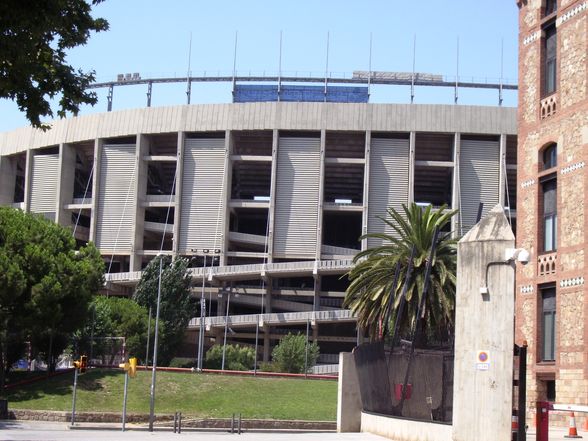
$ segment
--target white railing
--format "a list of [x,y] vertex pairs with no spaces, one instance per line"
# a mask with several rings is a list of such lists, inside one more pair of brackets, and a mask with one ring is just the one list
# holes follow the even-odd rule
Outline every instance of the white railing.
[[[192,277],[199,278],[206,276],[210,280],[215,277],[223,278],[238,275],[261,275],[265,273],[277,274],[295,272],[312,272],[316,269],[319,272],[326,272],[333,271],[342,272],[350,270],[352,266],[352,260],[348,259],[342,259],[339,260],[305,261],[262,264],[236,265],[218,267],[198,268],[189,268],[189,273]],[[114,282],[119,281],[131,282],[140,280],[141,276],[141,271],[135,272],[105,274],[105,280]]]
[[[279,325],[312,322],[355,321],[357,317],[349,310],[341,309],[339,310],[315,311],[302,312],[280,313],[254,314],[228,316],[228,326],[234,327],[239,326],[250,326],[258,323],[261,325]],[[224,327],[227,321],[225,316],[216,316],[214,317],[208,317],[204,319],[204,324],[207,329],[211,327]],[[199,317],[191,320],[188,327],[199,327],[201,320]]]

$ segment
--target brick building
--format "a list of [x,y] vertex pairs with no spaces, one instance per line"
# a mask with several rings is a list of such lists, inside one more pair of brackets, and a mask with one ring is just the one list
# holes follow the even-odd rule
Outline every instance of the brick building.
[[536,400],[548,400],[563,403],[588,403],[588,328],[586,318],[588,314],[587,279],[585,226],[587,221],[585,201],[587,191],[586,144],[588,140],[587,60],[588,44],[588,2],[579,0],[519,0],[519,64],[518,163],[517,243],[531,252],[532,260],[517,270],[516,343],[527,341],[529,345],[528,408],[532,409]]

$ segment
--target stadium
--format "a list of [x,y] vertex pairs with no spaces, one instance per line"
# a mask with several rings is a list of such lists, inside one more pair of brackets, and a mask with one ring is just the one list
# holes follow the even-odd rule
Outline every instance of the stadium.
[[[373,104],[361,83],[379,78],[368,74],[350,86],[252,85],[234,84],[232,103],[148,107],[75,117],[54,122],[46,133],[29,127],[0,134],[0,203],[41,214],[70,229],[79,243],[94,242],[105,259],[107,269],[105,290],[112,295],[131,295],[145,265],[158,253],[190,257],[194,296],[205,299],[205,311],[195,311],[186,339],[186,353],[194,357],[199,333],[205,337],[205,346],[226,341],[258,346],[260,359],[268,360],[273,346],[287,332],[303,332],[320,345],[322,364],[336,364],[339,351],[352,349],[361,338],[352,313],[342,308],[347,272],[357,251],[378,245],[376,239],[358,240],[366,232],[388,232],[380,218],[389,206],[399,209],[408,201],[460,209],[452,224],[452,234],[461,235],[498,202],[509,207],[514,229],[516,222],[516,109],[507,107],[405,104]],[[415,76],[395,79],[396,84],[415,84]],[[129,83],[143,81],[131,76]],[[421,78],[424,83],[438,79]]]

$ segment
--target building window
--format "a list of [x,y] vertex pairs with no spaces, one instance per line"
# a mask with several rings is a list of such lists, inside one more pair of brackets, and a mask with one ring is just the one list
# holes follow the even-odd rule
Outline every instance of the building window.
[[545,96],[553,94],[556,90],[557,77],[557,36],[555,23],[545,28],[544,49],[544,94]]
[[551,178],[544,181],[541,184],[543,200],[543,252],[554,252],[557,248],[557,181],[554,175]]
[[544,149],[542,154],[543,166],[543,170],[547,170],[556,166],[557,166],[557,144],[554,143],[549,145]]
[[556,323],[556,294],[555,287],[550,287],[541,289],[542,314],[541,331],[541,344],[542,352],[541,357],[542,361],[555,361],[555,345]]
[[545,3],[545,9],[544,16],[548,16],[557,11],[557,0],[546,0]]

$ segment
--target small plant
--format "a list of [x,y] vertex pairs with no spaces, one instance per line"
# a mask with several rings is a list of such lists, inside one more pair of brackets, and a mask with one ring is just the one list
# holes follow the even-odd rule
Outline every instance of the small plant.
[[[226,345],[225,358],[225,369],[230,370],[235,370],[244,371],[253,369],[255,360],[255,353],[253,349],[237,345]],[[205,368],[214,369],[222,369],[223,345],[214,345],[206,352],[205,361]]]
[[295,335],[288,333],[273,350],[272,355],[273,365],[276,371],[291,373],[304,373],[309,371],[317,362],[319,355],[319,346],[315,343],[307,342],[305,336],[300,334]]

